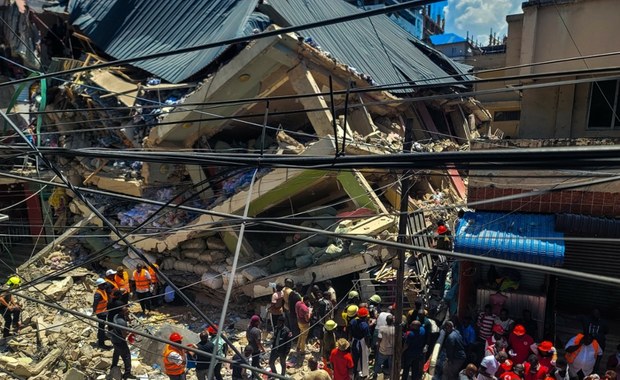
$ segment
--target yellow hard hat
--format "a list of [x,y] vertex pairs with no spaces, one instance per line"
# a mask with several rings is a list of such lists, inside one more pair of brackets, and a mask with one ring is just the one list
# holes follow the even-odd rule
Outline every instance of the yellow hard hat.
[[359,298],[359,293],[357,291],[353,290],[348,293],[348,299]]
[[331,331],[335,329],[337,327],[337,323],[336,322],[332,320],[329,320],[325,322],[325,328],[327,331]]
[[21,279],[16,275],[14,275],[10,277],[7,282],[6,285],[10,287],[18,287],[21,283]]
[[370,301],[376,304],[380,304],[382,300],[380,296],[378,294],[374,294],[369,298],[369,302]]
[[351,305],[347,307],[346,312],[348,317],[352,317],[351,318],[356,316],[359,308],[355,305]]

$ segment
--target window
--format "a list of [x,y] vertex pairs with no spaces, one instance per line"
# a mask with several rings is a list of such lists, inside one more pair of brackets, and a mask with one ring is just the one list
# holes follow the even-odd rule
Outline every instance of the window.
[[514,111],[495,111],[494,113],[493,120],[497,122],[506,121],[519,121],[520,119],[520,112],[521,111],[518,110]]
[[620,128],[620,98],[619,94],[620,86],[620,80],[613,80],[609,81],[601,81],[592,83],[591,87],[589,108],[588,125],[589,128]]

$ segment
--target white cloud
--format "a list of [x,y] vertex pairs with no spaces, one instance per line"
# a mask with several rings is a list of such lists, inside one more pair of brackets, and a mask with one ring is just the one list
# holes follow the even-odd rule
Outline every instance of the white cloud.
[[486,44],[488,39],[491,28],[500,38],[507,34],[507,29],[506,16],[510,14],[521,13],[521,4],[524,0],[449,0],[447,5],[444,9],[446,20],[446,32],[455,33],[464,37],[468,34],[475,39],[477,38],[480,44]]

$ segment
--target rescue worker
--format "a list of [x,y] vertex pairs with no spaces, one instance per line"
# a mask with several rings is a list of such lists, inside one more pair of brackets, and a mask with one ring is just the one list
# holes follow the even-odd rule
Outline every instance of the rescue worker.
[[[210,338],[210,342],[216,347],[216,355],[220,357],[226,357],[228,349],[228,345],[221,336],[217,340],[217,332],[218,326],[216,325],[214,326],[209,326],[207,329]],[[214,369],[214,376],[216,380],[224,380],[221,374],[222,362],[216,359],[216,363]]]
[[356,317],[359,309],[357,305],[349,305],[342,314],[342,318],[344,322],[343,332],[343,336],[349,338],[348,334],[350,321]]
[[128,303],[130,294],[130,287],[128,274],[125,270],[123,266],[119,266],[116,271],[116,273],[114,276],[114,281],[116,285],[119,289],[123,291],[123,295],[122,300],[126,303]]
[[355,366],[355,378],[367,378],[369,375],[369,352],[368,348],[370,345],[371,334],[368,322],[369,310],[364,307],[360,307],[357,313],[357,318],[353,319],[349,324],[349,334],[351,338],[351,352]]
[[[4,317],[3,338],[10,336],[10,328],[13,327],[13,334],[18,334],[20,327],[20,315],[22,310],[20,305],[16,301],[15,297],[6,291],[0,294],[0,313]],[[21,279],[15,275],[9,278],[6,284],[9,290],[17,288],[21,283]]]
[[109,285],[112,293],[114,290],[118,290],[119,288],[115,281],[115,276],[118,272],[112,269],[108,269],[105,274],[105,278],[104,279]]
[[[170,380],[186,380],[186,373],[187,355],[185,350],[169,344],[166,344],[163,353],[163,357],[164,371]],[[169,336],[169,340],[176,343],[181,344],[183,337],[178,333],[174,332]]]
[[161,297],[157,297],[161,292],[161,284],[158,278],[156,269],[159,270],[162,260],[161,258],[157,258],[155,263],[149,263],[147,268],[151,279],[151,291],[153,298],[151,303],[151,307],[161,306],[162,302]]
[[147,310],[151,310],[151,294],[150,290],[151,284],[151,277],[149,273],[146,269],[144,264],[140,262],[137,264],[136,268],[133,272],[132,276],[132,280],[134,284],[135,291],[134,291],[139,301],[143,314],[146,314]]
[[108,350],[113,347],[105,344],[106,336],[106,326],[105,322],[107,318],[107,306],[109,297],[108,294],[108,287],[106,282],[103,278],[98,278],[95,283],[97,288],[94,294],[93,307],[92,305],[93,313],[101,322],[98,323],[97,338],[97,346],[101,349]]

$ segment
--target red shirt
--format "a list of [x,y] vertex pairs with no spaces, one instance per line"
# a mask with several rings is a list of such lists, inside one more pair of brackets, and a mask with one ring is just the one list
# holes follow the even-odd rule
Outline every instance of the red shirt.
[[533,338],[526,334],[522,336],[518,336],[514,333],[510,333],[508,340],[508,345],[512,350],[514,354],[510,359],[516,364],[520,364],[525,362],[531,353],[530,347],[534,342]]
[[330,358],[330,363],[332,364],[333,372],[333,380],[350,380],[349,372],[354,366],[352,356],[349,352],[342,351],[336,348],[331,351]]
[[543,365],[539,365],[539,369],[535,373],[531,373],[530,371],[531,367],[530,363],[526,362],[524,365],[525,371],[524,380],[545,380],[546,376],[549,371],[549,369]]
[[521,380],[521,377],[513,372],[511,371],[507,372],[504,372],[502,375],[498,376],[498,380]]
[[302,301],[298,301],[295,306],[295,309],[298,321],[305,323],[309,323],[310,319],[310,311],[309,307],[305,305],[306,304]]

